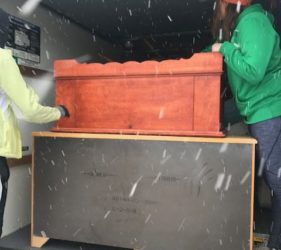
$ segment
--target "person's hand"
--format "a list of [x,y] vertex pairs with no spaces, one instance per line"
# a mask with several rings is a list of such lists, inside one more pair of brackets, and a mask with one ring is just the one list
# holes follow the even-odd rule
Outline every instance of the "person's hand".
[[222,44],[220,43],[216,43],[212,45],[212,52],[219,52]]
[[60,112],[62,117],[70,117],[70,115],[68,110],[64,105],[60,105],[56,107],[58,108]]

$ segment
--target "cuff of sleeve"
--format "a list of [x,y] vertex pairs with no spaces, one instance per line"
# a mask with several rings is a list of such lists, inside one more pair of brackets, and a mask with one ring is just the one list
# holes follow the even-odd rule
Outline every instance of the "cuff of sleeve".
[[65,115],[65,110],[60,106],[56,106],[57,110],[59,111],[60,117],[64,117],[66,114]]
[[236,48],[234,46],[232,43],[228,42],[224,42],[221,46],[219,52],[225,56],[226,56],[230,53],[229,52]]

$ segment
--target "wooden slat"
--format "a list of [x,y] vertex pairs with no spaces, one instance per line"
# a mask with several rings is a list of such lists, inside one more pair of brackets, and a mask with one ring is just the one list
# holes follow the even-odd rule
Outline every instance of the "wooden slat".
[[48,238],[42,237],[32,236],[31,241],[31,246],[33,247],[40,248],[50,239]]
[[32,165],[31,188],[31,232],[30,237],[31,235],[30,241],[32,246],[33,246],[34,240],[34,191],[35,187],[34,182],[34,163],[35,165],[34,158],[35,151],[34,142],[34,136],[32,139]]
[[32,156],[31,154],[32,164],[32,172],[31,191],[31,239],[30,237],[32,247],[40,248],[50,239],[46,237],[42,237],[36,236],[34,234],[34,192],[35,188],[34,179],[34,155],[35,151],[34,144],[34,139],[33,137]]
[[252,144],[256,144],[257,142],[256,140],[250,137],[226,137],[222,138],[202,137],[186,137],[164,136],[152,136],[138,135],[104,134],[82,133],[62,133],[50,132],[46,131],[44,132],[34,132],[31,134],[35,137],[52,137],[57,138],[55,137],[72,138],[81,138],[90,139],[94,138],[99,139],[112,139],[135,140],[143,140],[166,141],[171,141],[194,142],[201,142],[222,143],[233,143]]
[[250,243],[249,241],[250,246],[250,250],[253,250],[254,236],[254,198],[255,180],[255,145],[253,145],[252,148],[252,176],[251,180],[252,184],[251,185],[251,195],[250,220]]
[[88,77],[110,77],[117,76],[122,78],[130,76],[145,76],[165,75],[169,77],[172,74],[194,75],[198,74],[202,75],[207,74],[220,74],[223,72],[222,63],[222,57],[220,53],[198,53],[187,59],[156,61],[147,61],[141,62],[131,61],[123,63],[112,62],[104,64],[98,63],[81,64],[74,60],[58,60],[54,62],[55,73],[54,74],[56,79],[68,79]]

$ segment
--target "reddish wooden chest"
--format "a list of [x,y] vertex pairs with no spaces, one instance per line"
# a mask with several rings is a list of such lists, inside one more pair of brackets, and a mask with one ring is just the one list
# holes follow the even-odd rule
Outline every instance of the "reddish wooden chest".
[[218,53],[199,53],[188,59],[157,61],[114,63],[98,64],[100,63],[80,64],[73,60],[60,60],[55,62],[56,96],[56,103],[65,105],[69,109],[71,116],[60,120],[53,130],[58,131],[107,133],[143,134],[206,136],[224,136],[220,129],[220,85],[222,69],[222,56]]

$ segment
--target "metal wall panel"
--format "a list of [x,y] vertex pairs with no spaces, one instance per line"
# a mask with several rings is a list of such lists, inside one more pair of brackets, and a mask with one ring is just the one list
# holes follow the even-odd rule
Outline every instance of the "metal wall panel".
[[228,250],[249,249],[250,229],[252,154],[252,144],[234,144],[137,140],[59,138],[35,137],[34,174],[34,234],[51,238],[147,250]]

